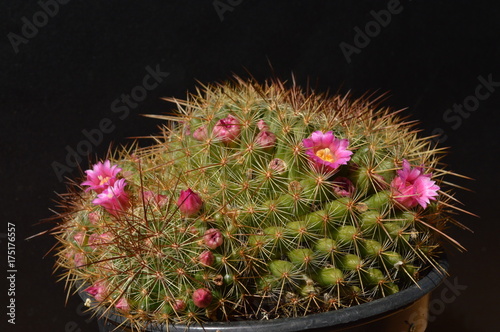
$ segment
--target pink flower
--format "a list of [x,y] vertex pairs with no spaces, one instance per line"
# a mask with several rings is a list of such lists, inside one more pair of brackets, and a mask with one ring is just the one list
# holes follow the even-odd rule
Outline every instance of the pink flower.
[[115,303],[115,307],[120,310],[127,312],[130,311],[130,307],[128,301],[123,297],[122,297]]
[[213,298],[212,294],[211,293],[208,289],[204,288],[201,288],[194,291],[192,297],[193,301],[196,306],[201,308],[205,308],[209,306]]
[[333,190],[336,195],[346,197],[351,197],[353,194],[355,189],[353,184],[348,178],[344,177],[338,177],[334,179],[333,184]]
[[102,234],[97,234],[95,233],[90,235],[88,242],[88,244],[91,248],[95,249],[101,246],[111,242],[114,238],[114,237],[110,232],[106,232]]
[[200,263],[206,266],[210,266],[214,263],[215,259],[215,257],[211,251],[207,250],[200,254],[198,258]]
[[262,119],[261,119],[257,122],[257,126],[260,131],[269,131],[269,128],[266,122]]
[[260,146],[264,148],[271,148],[275,146],[276,141],[276,137],[272,132],[266,131],[262,131],[257,134],[257,135],[255,139],[255,143]]
[[208,136],[208,130],[206,126],[201,126],[194,131],[192,135],[193,137],[194,138],[199,141],[204,141]]
[[123,178],[115,182],[113,186],[110,186],[97,196],[97,198],[92,201],[94,204],[103,206],[111,215],[117,216],[121,212],[125,211],[130,206],[129,197],[125,190],[126,182]]
[[143,197],[146,202],[152,202],[160,207],[161,207],[165,206],[168,202],[168,196],[154,193],[153,191],[145,191],[142,193]]
[[409,162],[404,159],[402,164],[403,168],[397,171],[397,175],[391,183],[393,198],[407,208],[412,208],[418,205],[422,206],[425,209],[430,202],[430,200],[435,200],[438,195],[439,186],[435,185],[435,181],[431,181],[431,174],[423,174],[423,167],[411,167]]
[[84,171],[87,175],[87,181],[84,181],[81,185],[90,186],[85,191],[93,190],[99,194],[110,186],[114,185],[117,179],[116,176],[122,169],[115,165],[111,166],[109,160],[105,160],[104,164],[100,162],[94,165],[92,170]]
[[228,115],[226,118],[219,120],[216,124],[213,129],[213,135],[218,138],[225,143],[229,143],[235,140],[239,136],[241,129],[240,123],[238,119],[231,115]]
[[107,287],[107,283],[104,281],[97,281],[96,283],[89,287],[84,290],[92,296],[98,301],[102,301],[106,298],[108,294]]
[[181,190],[179,199],[176,204],[179,206],[179,209],[184,216],[189,217],[196,215],[202,208],[203,202],[198,194],[193,191],[189,188],[186,190]]
[[332,131],[324,133],[320,131],[316,131],[312,133],[311,137],[303,140],[303,144],[306,149],[306,153],[310,158],[314,166],[318,171],[325,172],[333,172],[341,165],[345,165],[349,160],[353,152],[347,149],[349,143],[347,139],[339,139],[335,137]]
[[222,245],[223,241],[223,235],[218,229],[212,228],[206,231],[204,235],[203,240],[206,246],[211,249],[215,249],[221,245]]

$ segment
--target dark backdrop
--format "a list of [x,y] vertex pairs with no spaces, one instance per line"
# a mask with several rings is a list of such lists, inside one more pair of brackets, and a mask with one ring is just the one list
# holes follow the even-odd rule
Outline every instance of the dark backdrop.
[[[4,1],[0,3],[1,41],[0,69],[1,125],[0,133],[2,225],[0,229],[2,276],[7,275],[7,222],[16,224],[16,326],[8,325],[8,331],[96,331],[96,324],[79,311],[79,298],[71,297],[66,306],[64,286],[51,272],[54,261],[50,255],[43,257],[55,242],[49,235],[26,241],[29,236],[47,229],[47,224],[35,225],[42,219],[51,217],[57,195],[66,189],[61,176],[75,177],[80,175],[79,167],[66,160],[69,150],[84,150],[85,133],[98,128],[102,119],[108,118],[112,127],[91,145],[91,156],[104,156],[109,144],[126,143],[126,137],[154,134],[160,121],[139,116],[140,114],[169,112],[174,106],[159,98],[172,96],[182,98],[200,82],[222,81],[234,73],[247,77],[247,71],[260,80],[272,76],[271,64],[276,76],[290,80],[292,71],[302,86],[309,80],[319,91],[337,90],[359,96],[366,91],[389,92],[390,98],[383,104],[409,109],[404,113],[420,121],[424,134],[441,133],[442,146],[452,146],[446,161],[452,170],[476,180],[455,179],[459,184],[470,188],[473,192],[459,191],[457,195],[467,209],[481,216],[477,219],[462,213],[457,219],[474,230],[475,234],[459,230],[451,231],[469,251],[463,254],[450,250],[452,282],[455,286],[435,293],[429,331],[495,331],[499,311],[497,306],[499,241],[498,147],[500,86],[499,55],[500,10],[496,2],[474,1],[375,1],[260,1],[241,0],[199,1]],[[139,92],[148,68],[159,71],[158,84],[144,95]],[[2,277],[1,321],[2,326],[6,323],[7,279]],[[133,92],[139,101],[118,112],[116,107],[124,105],[121,98]],[[88,165],[86,156],[79,164],[84,170]],[[54,172],[54,165],[67,167]]]

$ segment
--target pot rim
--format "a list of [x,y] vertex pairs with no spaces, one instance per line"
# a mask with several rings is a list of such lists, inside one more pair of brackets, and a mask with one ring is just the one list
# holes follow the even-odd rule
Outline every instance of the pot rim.
[[[171,332],[202,331],[206,332],[227,331],[250,331],[254,332],[261,331],[265,332],[274,331],[288,332],[329,327],[341,327],[354,322],[359,323],[382,316],[388,315],[409,306],[439,286],[447,276],[449,264],[444,254],[437,261],[436,265],[416,284],[394,294],[368,302],[341,309],[298,317],[279,318],[267,320],[247,320],[224,322],[204,322],[203,325],[197,324],[171,324],[167,327],[165,323],[152,323],[147,326],[146,331],[151,332],[167,331]],[[127,319],[110,311],[103,316],[104,308],[96,313],[99,319],[116,322],[119,327]],[[84,291],[84,287],[78,287],[78,294],[85,301],[96,302],[93,298]]]

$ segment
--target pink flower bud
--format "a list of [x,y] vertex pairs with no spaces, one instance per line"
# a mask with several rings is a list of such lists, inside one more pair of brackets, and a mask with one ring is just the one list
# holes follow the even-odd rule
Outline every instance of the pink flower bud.
[[159,207],[163,207],[163,206],[167,205],[168,201],[169,201],[169,197],[166,195],[157,194],[155,197],[155,201],[156,203]]
[[338,177],[334,179],[333,184],[333,192],[339,196],[350,197],[353,195],[355,189],[353,184],[348,178],[342,177]]
[[199,141],[205,141],[208,136],[208,131],[206,126],[202,126],[198,128],[193,132],[193,138],[194,138]]
[[128,302],[125,298],[122,297],[115,303],[115,307],[120,310],[127,312],[130,311],[130,307]]
[[74,266],[77,268],[82,266],[85,265],[85,257],[84,253],[80,252],[76,253],[75,253],[73,258],[74,264]]
[[186,190],[181,190],[179,200],[178,198],[177,204],[179,207],[179,209],[184,216],[189,217],[196,215],[202,208],[203,202],[198,194],[194,192],[189,188]]
[[201,308],[205,308],[209,306],[213,298],[212,294],[211,293],[208,289],[204,288],[201,288],[194,291],[192,297],[193,301],[196,306]]
[[229,143],[237,138],[241,132],[241,128],[239,120],[232,115],[228,115],[226,118],[219,120],[216,124],[213,129],[213,135],[218,138],[225,143]]
[[212,228],[206,231],[203,238],[204,243],[207,247],[211,249],[215,249],[221,245],[222,245],[223,241],[223,235],[218,229]]
[[185,301],[180,299],[176,299],[174,303],[172,305],[173,310],[177,312],[179,311],[183,311],[186,307],[187,306]]
[[257,122],[257,126],[260,131],[269,131],[269,128],[266,122],[262,119]]
[[184,124],[184,127],[183,132],[185,136],[190,136],[191,134],[191,128],[189,124]]
[[96,249],[97,247],[100,243],[100,236],[101,235],[93,233],[95,234],[91,234],[88,241],[88,245],[93,249]]
[[151,200],[154,200],[154,195],[156,194],[152,191],[146,190],[148,191],[143,191],[142,194],[142,198],[147,202]]
[[94,225],[96,225],[98,222],[100,218],[100,213],[98,212],[99,211],[89,212],[88,217],[89,221]]
[[101,280],[102,281],[97,281],[96,283],[89,287],[84,290],[88,293],[92,296],[98,301],[102,301],[106,298],[107,294],[107,284],[106,282]]
[[144,191],[142,194],[145,202],[149,203],[153,203],[157,205],[158,207],[162,207],[166,205],[168,202],[168,196],[154,193],[153,191]]
[[186,231],[194,235],[199,235],[199,230],[194,226],[192,226]]
[[266,131],[262,131],[257,134],[255,141],[256,144],[264,148],[271,148],[275,146],[276,141],[276,137],[272,132]]
[[274,158],[269,164],[269,169],[276,172],[276,173],[280,174],[284,173],[287,169],[287,166],[283,159],[278,158]]
[[200,263],[206,266],[210,266],[214,263],[215,259],[215,257],[211,251],[207,250],[206,250],[199,255],[199,259],[198,257]]
[[114,236],[109,232],[105,232],[107,233],[99,234],[95,233],[90,235],[88,242],[88,245],[93,249],[95,249],[104,245],[110,242],[114,239]]
[[76,233],[73,237],[73,238],[77,244],[82,245],[84,242],[85,236],[85,232],[80,232]]

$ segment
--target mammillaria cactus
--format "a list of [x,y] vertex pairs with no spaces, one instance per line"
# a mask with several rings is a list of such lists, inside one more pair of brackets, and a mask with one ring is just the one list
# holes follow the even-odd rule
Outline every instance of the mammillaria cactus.
[[186,101],[173,100],[178,106],[180,115],[159,117],[170,122],[147,148],[132,147],[118,151],[86,172],[86,179],[62,202],[68,208],[55,232],[60,244],[57,263],[70,285],[82,280],[86,292],[94,298],[99,308],[115,310],[138,327],[152,322],[187,323],[298,316],[348,307],[392,294],[417,282],[429,266],[437,266],[436,257],[441,253],[440,240],[445,238],[459,246],[442,231],[452,220],[453,192],[442,188],[450,184],[444,177],[452,173],[440,167],[441,150],[433,148],[428,139],[419,137],[412,123],[400,117],[400,113],[384,108],[366,98],[352,100],[347,96],[325,96],[294,87],[288,88],[277,80],[263,85],[238,79],[231,83],[204,87],[197,95],[189,95]]

